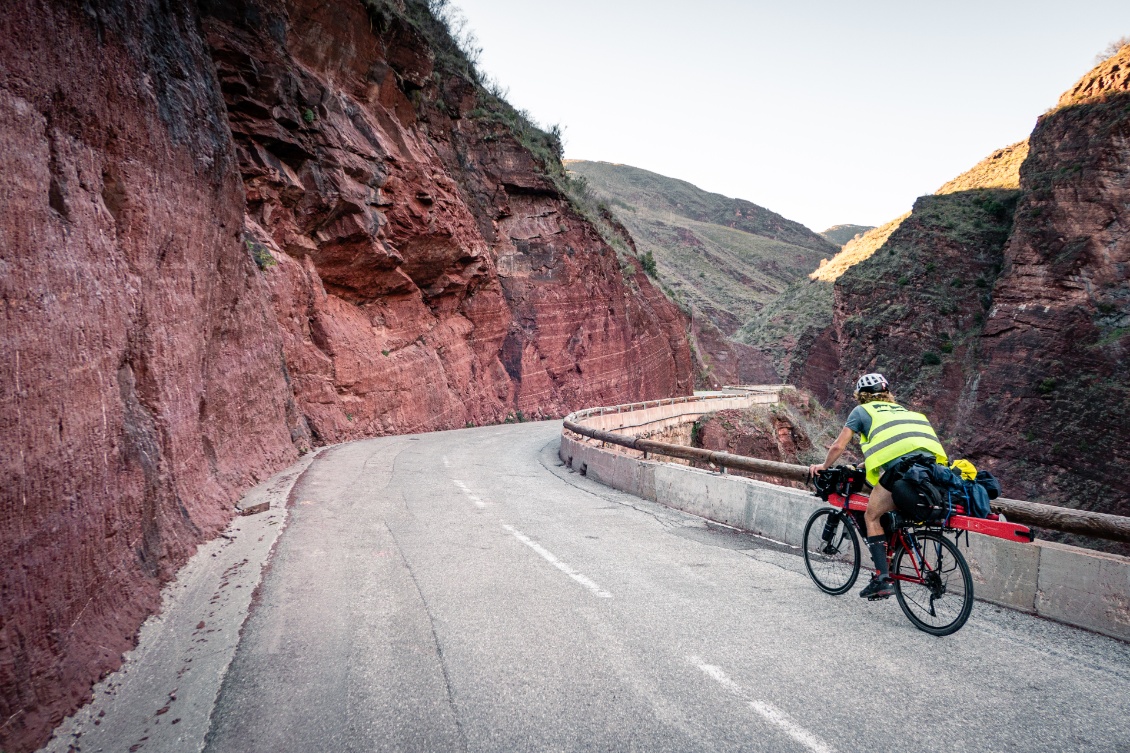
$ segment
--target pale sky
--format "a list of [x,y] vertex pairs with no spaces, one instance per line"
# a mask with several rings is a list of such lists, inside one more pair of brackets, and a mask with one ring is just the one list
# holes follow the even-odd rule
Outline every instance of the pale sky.
[[1130,3],[1126,0],[893,2],[777,2],[629,0],[455,0],[483,48],[480,67],[510,89],[509,101],[543,123],[565,126],[566,158],[624,163],[691,182],[707,190],[747,199],[819,231],[839,223],[878,225],[908,210],[916,197],[931,192],[993,151],[1027,137],[1039,116],[1094,63],[1094,56],[1114,39],[1130,34]]

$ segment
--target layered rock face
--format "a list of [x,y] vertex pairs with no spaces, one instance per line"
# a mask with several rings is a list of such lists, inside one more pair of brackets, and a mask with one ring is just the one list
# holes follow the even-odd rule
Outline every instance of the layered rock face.
[[299,424],[286,382],[281,339],[262,277],[242,245],[243,191],[211,65],[192,14],[138,1],[103,6],[15,1],[0,18],[0,207],[0,276],[5,322],[0,338],[3,412],[9,423],[0,444],[0,750],[33,749],[64,713],[82,702],[92,682],[117,665],[140,621],[158,606],[159,587],[202,541],[227,524],[234,493],[298,456],[290,434]]
[[[690,365],[683,316],[654,289],[633,260],[623,272],[615,253],[587,221],[577,214],[508,127],[482,112],[477,89],[465,79],[444,75],[420,33],[391,5],[366,11],[360,3],[329,7],[299,2],[236,14],[221,3],[205,12],[205,27],[225,96],[247,194],[248,239],[273,257],[263,276],[271,289],[299,404],[317,440],[334,441],[379,433],[427,430],[496,421],[517,410],[531,417],[558,416],[577,406],[687,392]],[[262,15],[289,20],[284,33],[267,34]]]
[[117,666],[139,623],[157,607],[159,588],[200,543],[227,524],[236,494],[315,444],[375,434],[459,427],[517,415],[552,416],[589,403],[616,403],[690,392],[692,377],[685,318],[574,210],[509,124],[483,111],[478,88],[436,65],[437,54],[407,18],[408,5],[369,10],[359,3],[221,3],[172,8],[145,0],[87,4],[15,2],[0,16],[0,164],[2,288],[6,322],[0,341],[4,409],[12,428],[0,438],[0,750],[35,749],[64,714],[82,703],[92,682]]
[[1007,469],[1008,479],[1034,498],[1084,509],[1130,515],[1130,481],[1123,470],[1130,459],[1130,49],[1129,45],[1087,75],[1060,100],[1058,108],[1040,118],[1030,140],[1031,152],[1021,171],[1022,198],[1017,210],[1015,228],[1005,252],[1005,268],[993,291],[993,304],[982,337],[982,376],[975,402],[987,430],[970,434],[971,446],[978,456]]

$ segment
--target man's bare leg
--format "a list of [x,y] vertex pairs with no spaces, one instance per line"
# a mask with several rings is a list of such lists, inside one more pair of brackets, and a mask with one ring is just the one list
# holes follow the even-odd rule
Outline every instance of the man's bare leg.
[[868,537],[884,534],[880,520],[883,514],[896,509],[891,492],[877,483],[870,494],[865,516],[866,528]]
[[860,594],[864,598],[875,599],[888,598],[894,591],[889,578],[887,557],[886,540],[880,520],[883,514],[895,509],[891,492],[880,485],[876,485],[871,492],[865,516],[867,535],[866,541],[869,552],[876,568],[876,576]]

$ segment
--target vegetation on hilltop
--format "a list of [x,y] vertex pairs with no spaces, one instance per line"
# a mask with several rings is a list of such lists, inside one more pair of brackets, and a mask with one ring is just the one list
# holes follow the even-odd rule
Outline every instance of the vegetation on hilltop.
[[[478,64],[482,50],[466,19],[449,0],[365,0],[374,30],[385,31],[394,19],[407,24],[424,38],[433,54],[438,102],[433,102],[454,117],[459,117],[461,104],[457,89],[442,83],[454,76],[469,83],[475,90],[476,105],[464,116],[507,132],[528,151],[541,171],[578,212],[595,227],[607,243],[615,249],[623,264],[630,251],[630,242],[606,206],[595,197],[585,182],[568,175],[562,162],[563,152],[562,127],[557,123],[544,128],[527,111],[513,107],[507,100],[508,92],[497,80],[482,71]],[[414,93],[423,96],[423,88]]]
[[850,224],[840,224],[828,228],[819,234],[833,244],[842,248],[848,242],[868,231],[875,228],[872,226],[866,226]]
[[692,184],[625,165],[570,160],[564,163],[576,181],[583,181],[598,201],[602,201],[630,231],[642,256],[654,260],[654,273],[669,296],[686,308],[701,313],[728,335],[794,281],[803,277],[823,255],[830,255],[836,249],[809,229],[749,202],[703,191]]

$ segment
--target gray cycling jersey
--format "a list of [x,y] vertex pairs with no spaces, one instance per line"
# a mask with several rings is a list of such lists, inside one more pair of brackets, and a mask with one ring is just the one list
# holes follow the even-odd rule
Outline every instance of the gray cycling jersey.
[[854,407],[847,420],[845,426],[853,431],[856,435],[865,436],[870,432],[872,421],[870,414],[866,411],[862,405]]

